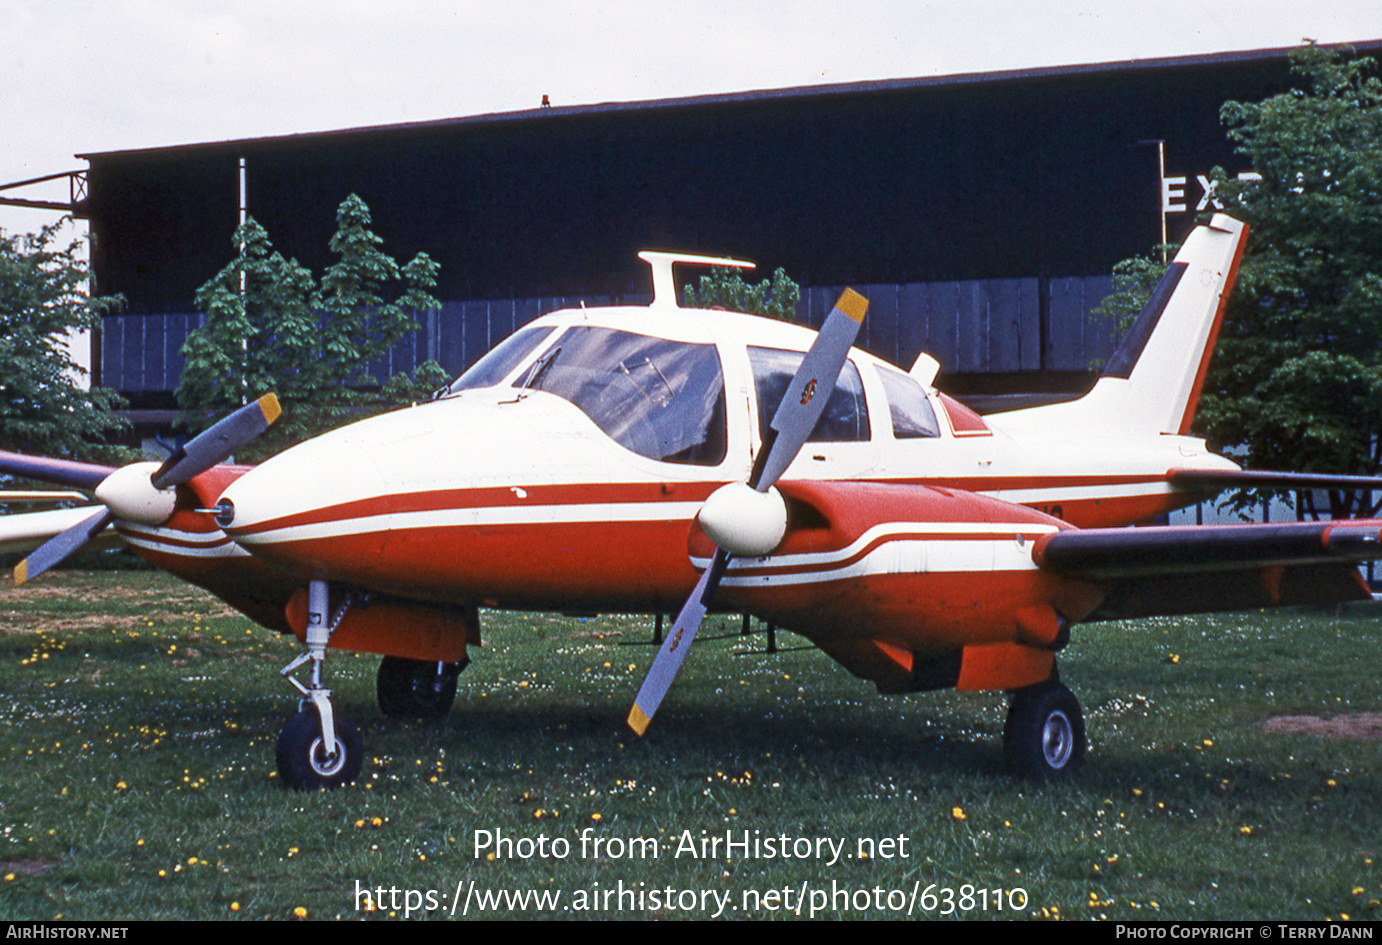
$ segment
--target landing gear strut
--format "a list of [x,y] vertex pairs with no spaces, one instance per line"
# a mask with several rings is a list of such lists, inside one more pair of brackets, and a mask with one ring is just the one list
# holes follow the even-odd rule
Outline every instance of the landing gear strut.
[[390,718],[435,720],[445,717],[454,703],[459,672],[468,664],[468,660],[458,663],[417,660],[399,657],[385,656],[380,665],[377,678],[377,695],[381,711]]
[[[306,632],[306,650],[281,671],[281,675],[301,694],[299,711],[281,731],[277,747],[278,772],[286,786],[299,790],[331,789],[353,781],[361,771],[363,756],[362,739],[349,719],[334,713],[330,690],[322,684],[322,673],[326,649],[331,633],[340,622],[351,602],[347,597],[331,620],[328,584],[323,581],[312,581],[309,586],[309,608]],[[306,687],[290,674],[310,661],[309,681]]]
[[1015,691],[1013,695],[1004,732],[1004,751],[1009,767],[1020,776],[1040,780],[1054,780],[1070,776],[1082,766],[1086,751],[1086,738],[1082,714],[1078,701],[1064,685],[1053,679]]

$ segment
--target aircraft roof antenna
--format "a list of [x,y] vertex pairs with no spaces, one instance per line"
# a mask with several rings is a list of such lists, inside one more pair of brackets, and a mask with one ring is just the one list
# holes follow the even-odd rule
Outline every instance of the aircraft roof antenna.
[[654,297],[651,306],[670,304],[675,307],[679,307],[673,276],[673,266],[678,263],[743,268],[756,268],[755,263],[735,259],[663,252],[643,251],[638,254],[639,258],[648,263],[652,269]]

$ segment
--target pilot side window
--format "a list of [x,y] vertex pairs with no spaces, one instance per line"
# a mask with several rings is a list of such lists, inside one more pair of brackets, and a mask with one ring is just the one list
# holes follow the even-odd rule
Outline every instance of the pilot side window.
[[939,427],[935,413],[922,387],[912,378],[892,371],[878,370],[878,375],[882,383],[889,406],[893,434],[896,439],[939,437]]
[[[871,437],[862,383],[857,368],[847,360],[821,416],[807,442],[867,441]],[[760,435],[769,429],[770,422],[805,355],[800,352],[749,346],[748,351],[753,373],[758,405]]]
[[709,466],[723,462],[727,447],[725,389],[718,355],[714,344],[689,344],[604,328],[580,326],[567,329],[545,353],[515,382],[515,387],[541,390],[560,396],[580,409],[611,438],[636,453],[659,461]]

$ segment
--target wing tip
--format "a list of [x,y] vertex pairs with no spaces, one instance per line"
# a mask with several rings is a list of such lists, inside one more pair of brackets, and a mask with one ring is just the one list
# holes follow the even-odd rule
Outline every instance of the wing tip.
[[860,324],[863,321],[869,304],[868,300],[862,294],[846,287],[834,307]]
[[28,581],[28,573],[27,558],[20,561],[13,571],[14,581],[15,586],[22,585]]

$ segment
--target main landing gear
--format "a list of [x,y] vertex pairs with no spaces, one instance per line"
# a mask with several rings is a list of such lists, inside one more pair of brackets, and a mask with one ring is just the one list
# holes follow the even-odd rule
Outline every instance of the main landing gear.
[[[331,633],[340,622],[350,605],[348,596],[332,619],[330,615],[328,585],[323,581],[311,581],[309,588],[309,609],[306,633],[306,650],[280,672],[302,697],[299,712],[282,728],[277,745],[277,764],[279,776],[287,787],[299,790],[331,789],[354,781],[363,766],[363,742],[351,720],[335,714],[330,691],[321,681],[327,643]],[[306,687],[290,674],[310,661],[309,681]]]
[[1004,731],[1004,751],[1009,767],[1020,776],[1038,780],[1054,780],[1071,776],[1083,765],[1086,749],[1084,721],[1078,701],[1066,687],[1054,678],[1019,690],[1013,694]]
[[381,710],[388,718],[433,720],[446,717],[455,699],[459,674],[469,662],[453,663],[415,660],[401,657],[385,656],[380,665],[377,678],[377,698]]

